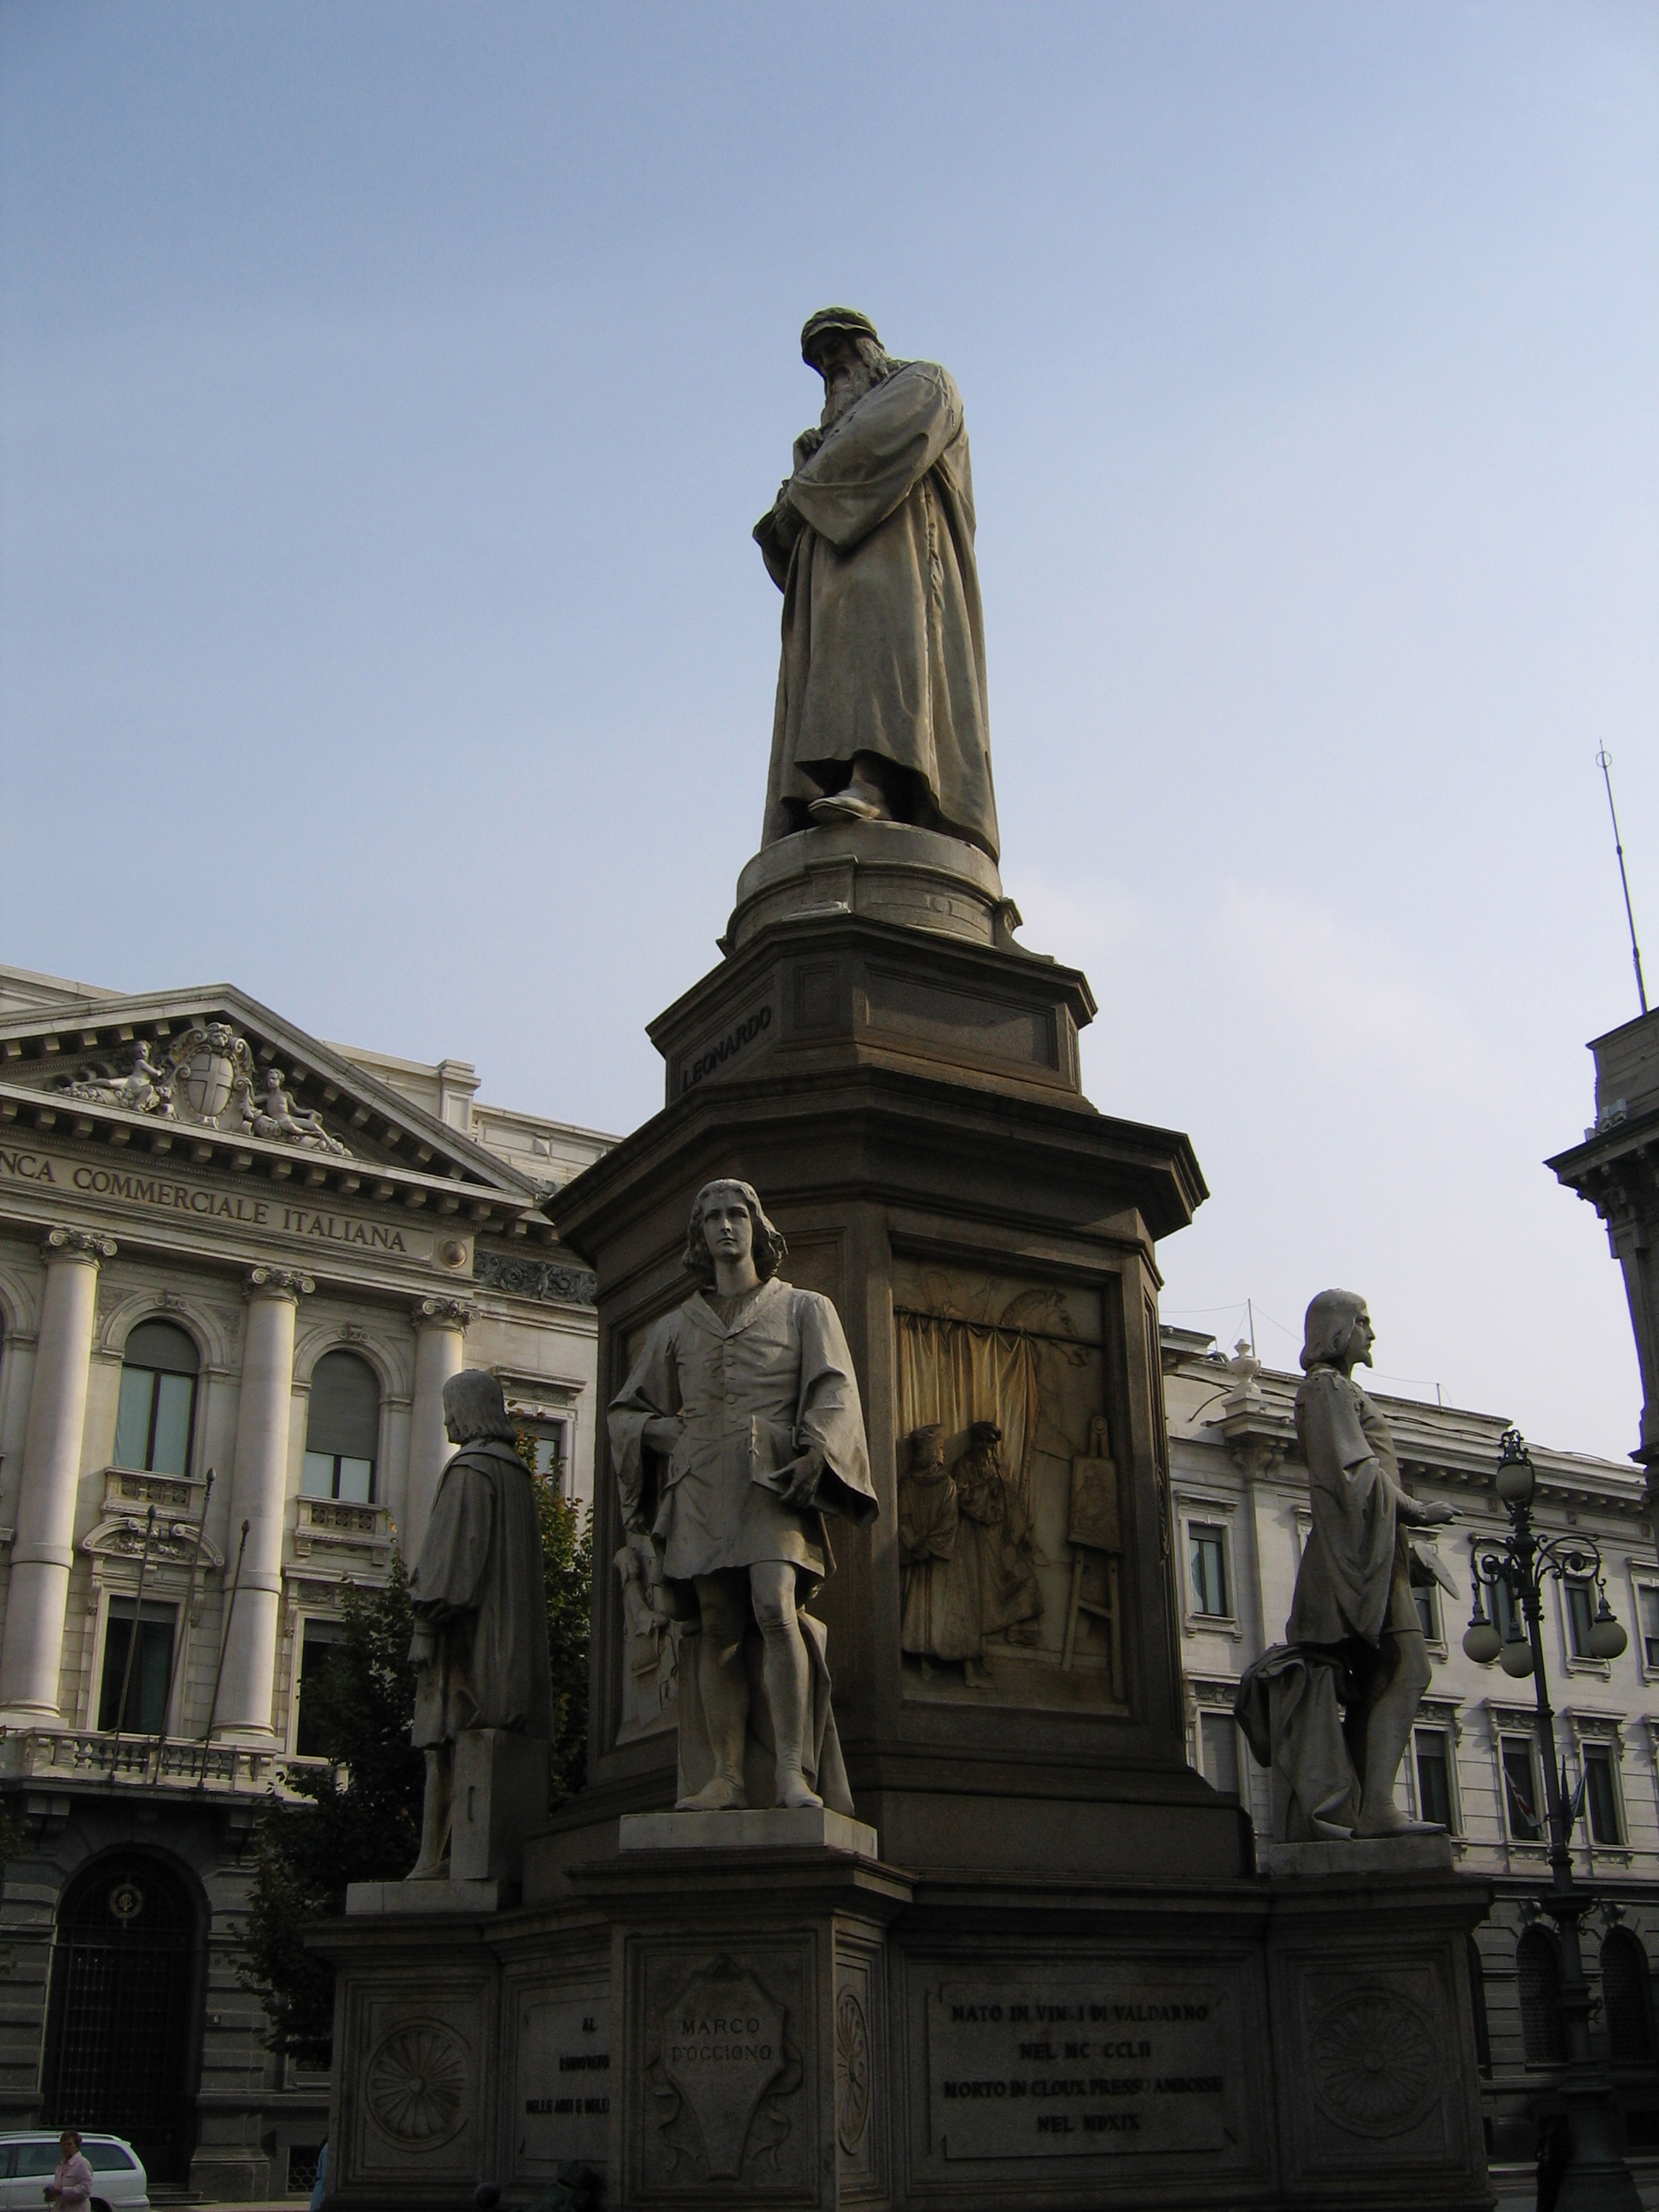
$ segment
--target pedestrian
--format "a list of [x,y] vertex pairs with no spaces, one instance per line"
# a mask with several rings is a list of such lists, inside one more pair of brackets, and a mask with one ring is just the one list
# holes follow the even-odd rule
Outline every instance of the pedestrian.
[[325,2140],[319,2150],[313,2187],[309,2201],[309,2212],[321,2212],[327,2197],[327,2167],[328,2145]]
[[72,2130],[64,2130],[58,2141],[62,2157],[52,2181],[46,2185],[43,2193],[46,2202],[58,2208],[58,2212],[86,2212],[94,2185],[92,2167],[82,2154],[80,2136]]

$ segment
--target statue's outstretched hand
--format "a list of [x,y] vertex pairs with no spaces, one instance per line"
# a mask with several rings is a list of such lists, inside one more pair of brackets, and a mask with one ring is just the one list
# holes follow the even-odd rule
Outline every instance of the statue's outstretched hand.
[[1456,1519],[1456,1509],[1449,1504],[1419,1501],[1403,1492],[1396,1504],[1397,1518],[1409,1527],[1437,1527],[1449,1525]]

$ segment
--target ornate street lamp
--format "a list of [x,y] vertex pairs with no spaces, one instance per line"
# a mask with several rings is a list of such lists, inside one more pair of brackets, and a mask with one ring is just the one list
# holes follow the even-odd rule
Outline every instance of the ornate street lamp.
[[[1468,1657],[1483,1665],[1496,1660],[1516,1680],[1533,1676],[1537,1708],[1536,1731],[1546,1787],[1552,1880],[1541,1903],[1559,1931],[1562,1966],[1559,1996],[1568,2055],[1564,2090],[1571,2142],[1571,2160],[1557,2202],[1560,2212],[1638,2212],[1640,2199],[1633,2179],[1618,2151],[1614,2109],[1608,2072],[1593,2057],[1589,2030],[1591,2005],[1583,1961],[1578,1923],[1597,1901],[1595,1891],[1574,1879],[1570,1844],[1577,1812],[1568,1788],[1565,1763],[1558,1764],[1541,1638],[1543,1578],[1582,1583],[1593,1578],[1598,1600],[1588,1640],[1590,1656],[1615,1659],[1626,1649],[1627,1635],[1608,1606],[1602,1558],[1594,1540],[1578,1536],[1538,1537],[1533,1528],[1531,1507],[1536,1485],[1535,1471],[1521,1432],[1510,1427],[1501,1437],[1494,1486],[1508,1510],[1510,1530],[1499,1548],[1472,1534],[1473,1615],[1462,1644]],[[1507,1633],[1501,1633],[1482,1603],[1483,1591],[1505,1591]]]

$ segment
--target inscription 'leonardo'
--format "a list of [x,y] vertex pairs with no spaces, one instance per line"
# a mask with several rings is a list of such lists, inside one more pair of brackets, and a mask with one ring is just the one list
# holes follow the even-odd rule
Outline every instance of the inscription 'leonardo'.
[[775,1009],[767,1003],[739,1022],[718,1042],[704,1049],[682,1067],[680,1088],[682,1094],[715,1072],[771,1028]]
[[950,2160],[1216,2148],[1226,2141],[1226,2084],[1223,2055],[1225,1995],[1212,1984],[1176,1991],[1120,1984],[1113,1989],[943,1986],[928,1998],[928,2063],[932,2135],[939,2150]]

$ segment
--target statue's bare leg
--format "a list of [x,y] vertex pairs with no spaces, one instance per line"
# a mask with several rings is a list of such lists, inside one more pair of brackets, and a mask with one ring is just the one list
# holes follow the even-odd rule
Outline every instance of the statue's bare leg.
[[447,1872],[450,1850],[453,1790],[453,1745],[429,1746],[425,1752],[426,1772],[421,1844],[416,1863],[406,1880],[443,1879]]
[[1377,1685],[1363,1724],[1362,1761],[1363,1791],[1355,1834],[1360,1838],[1431,1832],[1436,1824],[1413,1820],[1398,1810],[1394,1801],[1394,1785],[1420,1701],[1431,1680],[1431,1670],[1420,1630],[1386,1632],[1382,1640]]
[[810,1688],[810,1665],[796,1611],[796,1570],[791,1563],[772,1562],[751,1565],[749,1575],[755,1613],[764,1642],[763,1679],[772,1723],[775,1750],[775,1803],[780,1807],[817,1807],[823,1802],[805,1779],[803,1757]]
[[703,1788],[680,1802],[678,1809],[703,1810],[742,1809],[748,1806],[744,1774],[744,1752],[748,1724],[749,1691],[742,1645],[748,1620],[746,1576],[741,1569],[695,1578],[701,1620],[698,1682],[715,1771]]

